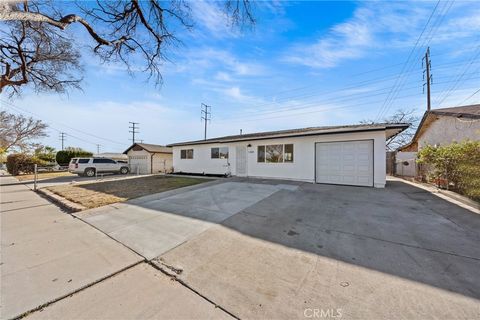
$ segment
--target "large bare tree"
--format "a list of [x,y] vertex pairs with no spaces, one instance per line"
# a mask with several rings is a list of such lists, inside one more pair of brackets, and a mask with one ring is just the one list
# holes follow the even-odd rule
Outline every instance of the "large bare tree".
[[[415,110],[410,110],[400,109],[395,111],[392,115],[386,118],[381,121],[383,123],[405,123],[410,125],[407,129],[396,135],[387,140],[386,143],[387,150],[392,151],[398,149],[398,148],[407,144],[411,141],[417,129],[420,118],[415,114]],[[359,123],[368,124],[372,124],[376,122],[372,120],[363,120]]]
[[11,114],[5,111],[0,111],[0,155],[12,149],[17,149],[24,151],[34,146],[33,140],[47,136],[46,130],[48,126],[40,120],[37,120],[30,117],[29,118],[19,115]]
[[[62,92],[72,87],[78,87],[83,76],[79,61],[82,42],[81,28],[92,42],[92,52],[104,62],[120,61],[125,64],[128,70],[134,65],[142,69],[157,85],[162,82],[160,67],[166,59],[166,48],[179,42],[176,33],[179,29],[191,29],[194,23],[188,1],[180,0],[163,1],[151,0],[129,0],[68,2],[48,0],[28,0],[20,1],[2,0],[0,4],[0,18],[2,26],[0,33],[0,62],[2,69],[0,84],[0,92],[6,88],[11,89],[10,95],[19,93],[20,87],[30,83],[36,91],[49,90]],[[234,26],[254,23],[250,0],[227,0],[222,2],[227,20]],[[71,28],[78,24],[80,28]]]

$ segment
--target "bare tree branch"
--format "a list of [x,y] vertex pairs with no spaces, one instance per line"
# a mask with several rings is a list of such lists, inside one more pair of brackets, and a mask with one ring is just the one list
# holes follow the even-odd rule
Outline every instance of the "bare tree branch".
[[[391,116],[387,118],[383,119],[382,123],[405,123],[410,124],[409,128],[394,136],[387,140],[386,143],[387,150],[392,151],[397,150],[398,148],[407,144],[411,141],[417,129],[420,119],[421,118],[415,115],[415,110],[411,110],[399,109]],[[373,124],[376,122],[373,120],[363,120],[359,123],[368,124]]]
[[[2,69],[0,84],[0,92],[5,88],[10,88],[13,94],[18,94],[22,85],[33,83],[36,90],[53,90],[62,92],[71,87],[79,88],[81,79],[80,56],[76,42],[78,37],[65,31],[73,24],[80,24],[94,41],[93,52],[104,62],[123,62],[129,71],[134,63],[137,68],[140,62],[141,67],[157,85],[162,83],[161,66],[167,59],[166,54],[168,47],[180,42],[173,31],[178,25],[188,30],[192,27],[189,2],[182,0],[161,1],[153,0],[115,0],[109,1],[97,0],[94,5],[90,2],[86,5],[80,1],[69,7],[70,13],[61,12],[64,8],[54,1],[42,0],[19,1],[0,1],[0,21],[8,27],[8,31],[0,31],[0,62]],[[225,9],[234,26],[255,23],[250,0],[227,0],[225,4]]]
[[27,118],[21,115],[16,115],[8,113],[5,111],[0,111],[0,153],[4,153],[13,148],[17,148],[21,150],[25,150],[32,146],[32,140],[33,140],[47,136],[46,131],[48,126],[40,120],[36,120],[32,118]]

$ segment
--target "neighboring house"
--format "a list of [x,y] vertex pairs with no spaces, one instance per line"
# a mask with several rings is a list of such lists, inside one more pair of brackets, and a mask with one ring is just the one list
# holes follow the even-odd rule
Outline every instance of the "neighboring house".
[[427,145],[435,145],[437,146],[450,144],[454,142],[461,142],[467,140],[471,140],[476,141],[480,140],[480,104],[474,105],[436,109],[425,112],[415,134],[410,143],[398,149],[396,156],[397,162],[396,173],[400,175],[411,176],[416,176],[416,156],[418,151],[423,147]]
[[384,187],[386,179],[385,140],[409,127],[408,124],[367,124],[361,125],[318,127],[238,135],[195,141],[172,144],[174,172],[207,174],[230,175],[242,177],[253,177],[287,179],[311,182],[363,186]]
[[403,147],[399,148],[400,151],[418,152],[424,145],[447,145],[453,142],[460,142],[466,140],[480,140],[480,104],[474,105],[437,109],[426,111],[411,142]]
[[131,173],[145,174],[165,172],[172,172],[172,148],[160,145],[141,143],[135,143],[123,152],[128,156],[128,161]]

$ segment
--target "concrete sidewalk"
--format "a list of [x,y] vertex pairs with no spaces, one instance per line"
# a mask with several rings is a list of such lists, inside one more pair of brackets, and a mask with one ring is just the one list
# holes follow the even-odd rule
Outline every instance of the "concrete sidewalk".
[[16,317],[42,305],[60,298],[142,261],[142,257],[93,228],[65,213],[21,184],[15,184],[16,179],[3,175],[0,179],[1,201],[1,301],[0,318],[5,319]]

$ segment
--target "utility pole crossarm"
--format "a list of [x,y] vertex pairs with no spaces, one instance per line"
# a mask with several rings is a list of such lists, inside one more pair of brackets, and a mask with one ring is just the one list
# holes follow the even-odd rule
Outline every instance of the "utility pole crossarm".
[[64,140],[65,142],[66,133],[64,132],[60,132],[61,148],[61,150],[64,150]]
[[134,144],[136,140],[135,139],[135,135],[140,132],[138,131],[139,127],[138,128],[139,123],[135,122],[130,122],[128,123],[132,125],[128,128],[133,130],[129,130],[129,133],[132,133],[132,144]]
[[208,139],[207,138],[207,122],[210,121],[211,121],[211,106],[209,106],[203,103],[201,103],[201,109],[202,107],[201,114],[201,119],[204,120],[204,140]]
[[425,80],[424,87],[426,84],[427,90],[427,111],[431,111],[431,84],[432,80],[431,69],[430,50],[428,46],[424,57],[422,60],[422,65],[423,63],[425,68],[424,73]]

